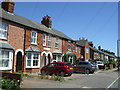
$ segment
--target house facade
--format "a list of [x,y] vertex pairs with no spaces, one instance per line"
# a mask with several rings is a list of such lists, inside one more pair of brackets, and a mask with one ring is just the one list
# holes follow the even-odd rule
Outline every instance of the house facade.
[[0,16],[0,54],[1,52],[0,60],[1,64],[0,66],[0,70],[11,70],[15,72],[31,72],[29,73],[35,72],[39,72],[41,68],[42,67],[52,62],[65,61],[63,57],[66,53],[69,62],[74,63],[74,60],[80,57],[81,46],[76,43],[76,42],[66,35],[59,31],[54,29],[52,29],[52,22],[51,17],[47,15],[48,16],[43,17],[43,18],[40,25],[40,23],[37,23],[28,19],[15,14],[14,11],[14,7],[15,3],[13,2],[2,2],[0,10],[0,12],[2,12]]

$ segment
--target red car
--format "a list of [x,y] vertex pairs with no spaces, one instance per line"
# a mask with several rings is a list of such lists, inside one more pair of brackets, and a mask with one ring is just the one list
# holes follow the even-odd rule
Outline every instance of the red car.
[[51,63],[43,67],[42,66],[41,73],[42,74],[58,74],[63,77],[67,74],[69,76],[71,76],[74,70],[73,69],[73,65],[69,63],[65,62],[53,62],[55,63]]

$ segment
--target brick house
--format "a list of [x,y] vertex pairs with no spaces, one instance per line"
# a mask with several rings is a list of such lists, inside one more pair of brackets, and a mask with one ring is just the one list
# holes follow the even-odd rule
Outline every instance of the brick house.
[[[52,22],[51,17],[47,15],[48,16],[43,17],[41,24],[30,20],[21,16],[15,14],[14,11],[14,7],[15,3],[13,2],[2,2],[0,10],[0,19],[0,56],[0,70],[11,70],[15,72],[31,72],[29,73],[35,72],[39,72],[42,66],[49,64],[51,62],[56,61],[64,61],[63,58],[64,54],[67,53],[68,55],[69,61],[71,60],[73,64],[73,56],[69,56],[74,53],[77,59],[78,57],[79,59],[80,55],[81,46],[69,37],[61,32],[52,28]],[[11,1],[13,0],[9,0]]]
[[80,39],[75,41],[79,44],[78,45],[82,46],[81,47],[81,53],[80,60],[84,61],[88,61],[90,58],[90,52],[89,43],[87,39],[83,38]]

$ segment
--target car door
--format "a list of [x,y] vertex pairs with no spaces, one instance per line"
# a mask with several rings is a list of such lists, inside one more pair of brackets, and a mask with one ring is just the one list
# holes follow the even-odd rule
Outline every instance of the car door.
[[47,70],[46,70],[48,74],[54,74],[55,70],[55,65],[57,64],[54,63],[52,63],[47,66]]
[[81,68],[82,62],[77,63],[74,67],[74,71],[77,72],[81,72]]

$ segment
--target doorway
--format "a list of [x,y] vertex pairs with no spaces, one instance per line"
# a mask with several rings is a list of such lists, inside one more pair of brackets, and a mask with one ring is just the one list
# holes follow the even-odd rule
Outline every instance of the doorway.
[[22,52],[19,51],[17,54],[16,61],[16,72],[22,72]]

